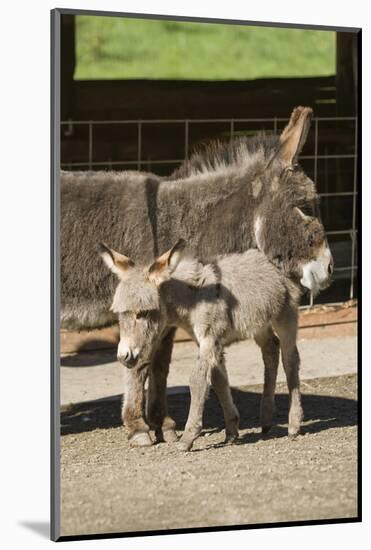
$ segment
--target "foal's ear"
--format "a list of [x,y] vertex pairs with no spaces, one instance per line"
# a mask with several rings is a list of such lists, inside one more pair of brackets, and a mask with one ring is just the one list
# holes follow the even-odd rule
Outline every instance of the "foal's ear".
[[183,239],[179,239],[177,243],[169,250],[155,260],[153,264],[150,266],[148,271],[149,275],[149,279],[153,281],[157,284],[161,283],[170,277],[171,273],[175,270],[181,259],[184,251],[186,247],[186,243]]
[[313,113],[312,108],[299,106],[294,109],[292,113],[288,124],[283,131],[280,137],[280,144],[278,152],[275,156],[275,158],[279,159],[284,165],[288,167],[296,164],[300,153],[305,143],[308,134]]
[[134,266],[134,262],[129,258],[111,249],[104,243],[99,243],[99,252],[103,260],[110,270],[120,278],[121,278]]

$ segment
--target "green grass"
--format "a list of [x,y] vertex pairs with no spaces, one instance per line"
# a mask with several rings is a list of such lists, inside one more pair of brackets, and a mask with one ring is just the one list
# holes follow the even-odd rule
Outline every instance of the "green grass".
[[335,73],[335,32],[241,26],[237,25],[192,23],[91,16],[76,16],[77,64],[74,79],[131,79],[138,78],[161,79],[190,79],[213,80],[235,79],[240,80],[263,77],[308,76],[330,75]]

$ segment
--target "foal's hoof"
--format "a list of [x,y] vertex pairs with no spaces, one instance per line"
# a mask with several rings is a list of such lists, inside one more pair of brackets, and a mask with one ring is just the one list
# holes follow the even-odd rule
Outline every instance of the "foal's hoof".
[[264,427],[263,425],[261,430],[263,435],[268,434],[271,428],[271,426],[265,425]]
[[291,440],[295,440],[300,434],[300,428],[294,428],[296,429],[291,428],[291,430],[289,427],[288,434],[288,438]]
[[192,447],[192,443],[180,440],[176,444],[177,449],[182,452],[186,452],[190,451],[191,447]]
[[153,442],[150,436],[147,432],[143,432],[135,434],[130,438],[129,443],[131,447],[148,447],[153,445]]
[[174,443],[178,441],[178,436],[175,430],[171,429],[168,430],[164,431],[163,432],[163,440],[168,443]]

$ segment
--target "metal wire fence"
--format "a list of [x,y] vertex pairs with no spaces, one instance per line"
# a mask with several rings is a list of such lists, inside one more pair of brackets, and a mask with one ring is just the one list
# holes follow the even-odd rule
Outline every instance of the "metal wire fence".
[[[76,128],[87,127],[86,145],[86,149],[83,160],[69,161],[62,160],[61,169],[78,170],[117,169],[121,167],[140,170],[150,170],[156,172],[156,167],[165,166],[173,169],[189,157],[191,145],[190,130],[195,124],[223,124],[226,128],[222,135],[231,139],[236,135],[243,134],[253,125],[256,131],[262,129],[276,133],[286,125],[288,119],[277,117],[271,118],[206,119],[114,120],[62,121],[62,141],[73,135]],[[310,153],[305,151],[299,158],[316,183],[320,172],[319,163],[348,160],[352,165],[351,174],[348,170],[346,184],[339,187],[336,179],[319,192],[319,196],[325,199],[346,198],[352,202],[345,207],[351,210],[348,227],[337,229],[331,229],[331,222],[327,224],[326,231],[331,247],[331,239],[335,240],[336,247],[334,276],[341,284],[337,292],[321,293],[316,302],[334,304],[356,297],[357,257],[357,117],[315,117],[313,121],[312,129],[314,146]],[[136,127],[136,159],[95,160],[94,155],[95,132],[98,127],[113,125]],[[177,158],[154,159],[143,153],[143,133],[149,125],[183,125],[183,154]],[[344,131],[348,138],[348,146],[339,152],[340,147],[335,147],[335,151],[331,153],[326,150],[319,152],[321,129],[327,124],[345,124]],[[312,306],[314,301],[311,295],[306,306]],[[218,131],[211,137],[219,137]]]

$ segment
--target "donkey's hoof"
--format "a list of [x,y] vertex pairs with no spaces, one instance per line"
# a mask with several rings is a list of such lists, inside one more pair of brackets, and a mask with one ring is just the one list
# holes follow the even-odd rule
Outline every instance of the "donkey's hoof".
[[261,430],[263,435],[268,434],[268,433],[271,429],[271,425],[264,425]]
[[191,447],[192,447],[192,443],[180,440],[176,444],[177,449],[182,452],[186,452],[190,451]]
[[178,441],[178,436],[175,430],[171,429],[169,429],[164,431],[163,432],[163,440],[168,443],[174,443]]
[[298,429],[294,428],[296,429],[289,428],[288,433],[288,438],[291,440],[295,440],[300,434],[300,428]]
[[154,444],[150,436],[147,432],[142,432],[140,433],[135,434],[130,438],[129,443],[131,447],[148,447]]
[[230,445],[234,444],[237,440],[238,438],[238,434],[226,434],[226,436],[224,442],[225,445]]

